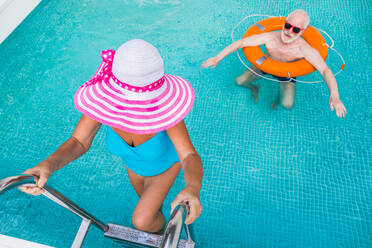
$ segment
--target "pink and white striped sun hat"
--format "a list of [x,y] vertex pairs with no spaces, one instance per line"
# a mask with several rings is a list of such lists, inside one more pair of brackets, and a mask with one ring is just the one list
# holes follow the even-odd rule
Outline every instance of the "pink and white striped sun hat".
[[74,98],[75,106],[79,111],[96,120],[102,123],[128,132],[137,134],[154,133],[165,130],[175,125],[185,117],[193,106],[194,98],[194,92],[189,82],[178,76],[164,74],[164,66],[163,61],[157,49],[147,42],[139,39],[135,39],[127,42],[120,46],[117,51],[111,50],[102,51],[101,56],[103,60],[94,76],[80,87],[77,91]]

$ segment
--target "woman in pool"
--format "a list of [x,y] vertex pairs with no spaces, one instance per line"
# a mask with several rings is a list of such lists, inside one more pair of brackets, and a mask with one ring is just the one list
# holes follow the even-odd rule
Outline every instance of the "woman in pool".
[[130,182],[140,198],[132,215],[133,224],[138,229],[149,232],[158,232],[162,230],[165,220],[161,210],[162,203],[182,167],[184,173],[185,187],[177,196],[171,204],[173,210],[179,203],[185,203],[189,208],[186,224],[192,223],[201,213],[201,206],[199,198],[203,172],[201,159],[191,143],[188,132],[183,120],[192,107],[194,99],[194,93],[190,84],[184,79],[178,76],[164,74],[164,67],[162,58],[156,48],[143,40],[136,39],[124,43],[117,51],[111,50],[103,51],[101,55],[103,60],[95,75],[78,89],[74,99],[76,108],[83,113],[71,137],[46,159],[34,167],[27,170],[23,173],[34,175],[36,185],[20,188],[24,192],[34,195],[43,194],[43,187],[51,174],[82,155],[88,151],[95,136],[102,124],[107,125],[107,146],[111,152],[120,156],[126,166]]

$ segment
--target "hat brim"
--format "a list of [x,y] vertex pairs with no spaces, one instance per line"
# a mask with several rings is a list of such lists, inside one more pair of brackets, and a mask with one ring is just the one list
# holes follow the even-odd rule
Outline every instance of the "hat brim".
[[102,81],[95,84],[81,86],[77,91],[74,98],[75,107],[81,112],[93,119],[105,124],[131,133],[140,134],[156,133],[171,128],[184,119],[193,106],[195,95],[190,83],[181,77],[167,74],[164,74],[165,81],[160,94],[153,97],[149,93],[146,99],[146,93],[137,93],[139,97],[136,100],[136,94],[132,94],[126,90],[121,88],[112,81],[106,83]]

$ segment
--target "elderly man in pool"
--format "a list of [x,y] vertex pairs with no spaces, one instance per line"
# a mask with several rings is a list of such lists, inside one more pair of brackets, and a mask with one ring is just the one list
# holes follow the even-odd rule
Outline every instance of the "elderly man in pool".
[[[265,45],[269,56],[274,59],[283,62],[290,62],[304,58],[314,66],[321,74],[327,84],[330,94],[329,104],[331,111],[335,110],[338,117],[343,118],[346,114],[346,108],[339,98],[339,94],[336,80],[333,74],[321,57],[317,50],[312,47],[303,39],[299,38],[309,24],[310,20],[305,11],[301,10],[295,10],[288,15],[285,24],[280,32],[269,32],[251,36],[235,42],[228,46],[215,57],[209,59],[202,63],[202,67],[216,67],[221,60],[229,54],[243,47]],[[279,102],[287,109],[291,109],[294,103],[295,87],[295,79],[272,76],[280,81],[280,90],[277,98],[271,105],[272,109],[276,108]],[[252,82],[258,79],[258,76],[248,70],[235,79],[237,85],[246,87],[250,89],[255,102],[257,102],[259,85],[253,85]],[[252,68],[257,74],[261,75],[266,74],[254,66]]]

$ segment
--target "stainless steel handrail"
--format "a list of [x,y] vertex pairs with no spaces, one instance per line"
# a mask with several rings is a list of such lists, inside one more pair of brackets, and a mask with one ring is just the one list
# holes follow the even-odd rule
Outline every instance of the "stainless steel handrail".
[[[46,185],[45,186],[43,195],[82,218],[83,220],[72,246],[70,247],[81,247],[87,232],[91,223],[106,233],[109,229],[109,225],[106,225],[65,197],[57,191]],[[187,247],[194,247],[195,243],[192,239],[192,235],[190,231],[189,226],[184,224],[187,212],[185,205],[180,205],[175,208],[167,225],[160,247],[163,248],[176,248],[178,245],[183,225],[184,226],[187,238],[186,243]],[[36,185],[32,175],[23,174],[10,177],[0,180],[0,195],[13,188],[23,186]]]
[[[91,220],[94,225],[105,232],[108,230],[108,226],[87,212],[65,197],[57,191],[46,185],[43,187],[44,191],[43,195],[72,212],[79,216],[85,220]],[[1,194],[15,187],[25,186],[30,185],[36,184],[31,175],[24,174],[22,175],[14,176],[6,178],[0,181],[0,194]]]
[[188,225],[184,224],[186,218],[187,212],[186,206],[184,205],[178,205],[174,210],[168,223],[161,243],[159,248],[176,248],[178,245],[182,229],[182,226],[184,226],[187,238],[187,242],[190,243],[194,243],[192,239],[190,231]]

